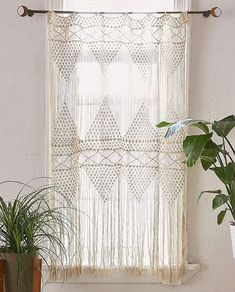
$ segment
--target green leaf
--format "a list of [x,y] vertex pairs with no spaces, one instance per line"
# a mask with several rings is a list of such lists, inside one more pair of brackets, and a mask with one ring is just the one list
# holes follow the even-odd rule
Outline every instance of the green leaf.
[[206,134],[189,136],[186,137],[183,143],[183,146],[184,152],[186,156],[186,163],[188,167],[192,167],[196,163],[203,151],[205,146],[207,143],[211,138],[213,133],[208,133],[210,134]]
[[210,168],[212,164],[213,164],[216,162],[216,158],[218,154],[221,150],[221,148],[211,140],[209,140],[206,144],[202,152],[200,157],[201,159],[201,163],[204,170],[206,170]]
[[208,122],[204,122],[200,121],[199,122],[191,125],[189,126],[193,126],[196,127],[200,129],[206,133],[209,133],[209,129],[207,125]]
[[172,124],[172,123],[165,121],[163,121],[156,125],[159,129],[160,128],[166,127]]
[[212,164],[216,163],[216,158],[212,157],[212,153],[208,150],[207,151],[203,151],[202,155],[201,156],[201,162],[202,166],[205,171],[209,169]]
[[222,211],[218,214],[217,219],[217,224],[219,225],[223,222],[227,209],[226,209]]
[[170,125],[166,133],[165,137],[167,138],[174,134],[181,129],[187,126],[191,126],[199,128],[205,132],[205,133],[209,133],[209,128],[208,130],[207,124],[211,124],[209,122],[205,121],[203,121],[191,118],[187,118],[187,119],[182,120],[175,123],[170,124]]
[[235,177],[235,163],[229,162],[226,166],[222,167],[217,167],[209,168],[214,171],[217,176],[223,183],[227,185],[228,184],[234,181]]
[[216,195],[213,200],[212,203],[212,208],[215,209],[221,206],[228,201],[229,197],[223,194],[218,194],[220,195]]
[[207,194],[205,193],[212,194],[220,194],[223,192],[220,190],[209,190],[205,191],[202,191],[199,195],[197,201],[199,201],[203,194]]
[[233,115],[231,115],[219,121],[214,121],[214,123],[212,125],[212,129],[216,132],[218,136],[223,137],[223,136],[226,137],[229,133],[235,126],[235,116]]

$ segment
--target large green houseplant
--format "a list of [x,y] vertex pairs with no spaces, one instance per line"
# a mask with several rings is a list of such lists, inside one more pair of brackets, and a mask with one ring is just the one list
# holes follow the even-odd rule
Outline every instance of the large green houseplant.
[[[221,224],[227,212],[230,212],[233,222],[231,222],[231,233],[235,228],[235,148],[229,135],[235,127],[235,115],[231,115],[221,120],[212,122],[190,118],[185,119],[174,123],[162,122],[157,125],[158,128],[168,127],[165,137],[168,138],[177,132],[188,126],[200,129],[201,133],[192,135],[186,135],[183,144],[183,149],[185,156],[185,162],[188,167],[193,167],[197,161],[200,161],[201,165],[204,170],[213,172],[223,186],[215,190],[206,190],[201,192],[199,196],[199,200],[203,194],[214,194],[212,202],[212,208],[216,209],[223,206],[225,207],[218,213],[217,219],[217,223]],[[235,255],[235,248],[234,250],[234,257]],[[234,238],[234,244],[235,242],[235,236]]]
[[72,230],[72,225],[68,223],[68,219],[65,215],[65,207],[61,202],[53,206],[49,203],[55,191],[55,187],[47,185],[33,188],[30,185],[17,182],[9,182],[20,184],[20,188],[14,200],[9,202],[0,197],[0,248],[1,258],[6,261],[6,292],[33,292],[32,284],[33,266],[35,259],[39,257],[43,259],[50,270],[51,264],[54,260],[60,260],[63,266],[62,259],[66,255],[64,243],[60,235],[60,231],[67,229],[70,233]]

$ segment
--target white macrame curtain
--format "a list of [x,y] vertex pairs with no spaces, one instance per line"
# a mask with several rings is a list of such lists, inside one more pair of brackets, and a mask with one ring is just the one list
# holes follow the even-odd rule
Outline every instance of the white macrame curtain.
[[185,91],[185,55],[187,14],[182,14],[176,17],[168,14],[160,15],[149,14],[141,18],[124,14],[116,16],[99,14],[87,16],[74,14],[64,17],[50,12],[48,18],[48,29],[50,52],[50,72],[49,76],[50,96],[50,162],[51,176],[55,183],[66,196],[82,212],[75,214],[71,211],[67,214],[77,228],[75,235],[62,234],[68,247],[65,271],[58,262],[54,262],[55,278],[65,273],[69,277],[77,278],[81,273],[109,274],[121,271],[128,271],[139,274],[146,270],[151,271],[158,279],[168,283],[180,283],[186,258],[185,243],[185,171],[181,146],[184,135],[182,131],[170,139],[164,139],[164,134],[154,126],[161,120],[176,120],[185,117],[187,110],[187,103]]

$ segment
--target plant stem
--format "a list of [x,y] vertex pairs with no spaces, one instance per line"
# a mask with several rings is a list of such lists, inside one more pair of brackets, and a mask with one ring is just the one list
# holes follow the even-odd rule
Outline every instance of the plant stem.
[[[232,209],[235,215],[235,182],[233,181],[230,185],[229,183],[230,191],[230,200]],[[235,218],[234,219],[235,221]]]
[[226,204],[228,207],[235,222],[235,215],[232,209],[232,208],[228,202],[226,202]]
[[229,145],[234,155],[235,155],[235,150],[232,145],[231,143],[228,139],[228,138],[224,136],[224,137],[226,141]]
[[228,154],[227,154],[230,159],[233,164],[234,162],[234,161],[230,155]]
[[[233,191],[233,187],[232,185],[226,186],[228,185],[224,184],[226,189],[229,196],[229,198],[231,205],[227,202],[226,203],[229,209],[234,220],[235,220],[235,196],[234,198],[235,194],[235,187],[234,189],[234,193]],[[222,160],[219,154],[218,153],[217,158],[222,168],[223,167],[224,167],[223,161]],[[227,166],[227,161],[226,156],[227,155],[223,154],[225,161],[225,162]],[[224,140],[223,138],[223,147],[225,151],[225,149]]]
[[227,157],[225,153],[226,152],[225,147],[225,141],[224,137],[222,138],[223,142],[223,150],[224,150],[223,154],[226,166],[228,164],[227,159]]
[[217,129],[220,133],[224,140],[225,138],[226,141],[229,145],[234,155],[235,155],[235,150],[232,145],[230,141],[228,139],[223,133],[220,129],[216,124],[217,123],[213,123],[213,124]]
[[224,167],[223,161],[222,160],[219,154],[217,154],[217,158],[222,168],[223,167]]

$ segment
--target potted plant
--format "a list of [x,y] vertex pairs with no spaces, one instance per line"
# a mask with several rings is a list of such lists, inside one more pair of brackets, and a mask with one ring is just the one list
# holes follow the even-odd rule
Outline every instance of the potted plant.
[[230,212],[233,220],[230,225],[233,250],[233,256],[235,259],[235,148],[229,137],[230,132],[235,128],[235,115],[231,115],[221,120],[212,122],[190,118],[185,119],[174,123],[162,122],[157,125],[158,128],[166,127],[168,128],[165,136],[167,138],[179,131],[188,126],[198,128],[200,129],[202,133],[193,135],[186,135],[183,142],[183,149],[185,156],[185,162],[188,167],[193,167],[197,161],[200,161],[202,167],[205,171],[209,170],[218,178],[223,187],[216,190],[206,190],[201,192],[198,198],[199,200],[203,194],[213,194],[215,195],[212,201],[212,208],[215,209],[224,206],[223,210],[220,211],[217,217],[217,223],[221,224],[227,212]]
[[62,202],[56,203],[54,207],[50,202],[55,191],[55,187],[46,185],[35,188],[29,185],[18,182],[9,182],[20,184],[21,188],[13,201],[7,202],[0,196],[0,251],[1,259],[5,259],[5,283],[7,292],[33,292],[33,270],[39,258],[43,259],[50,271],[51,264],[55,259],[60,261],[63,266],[62,259],[65,256],[65,247],[60,235],[60,230],[72,229],[72,225],[68,223],[68,219],[65,215],[64,209],[69,207],[63,205]]

